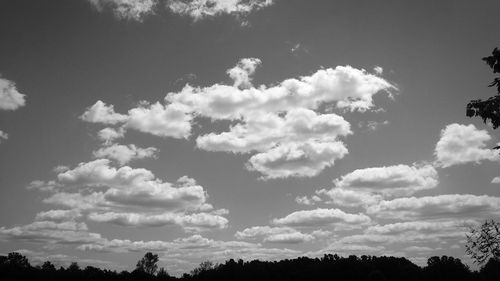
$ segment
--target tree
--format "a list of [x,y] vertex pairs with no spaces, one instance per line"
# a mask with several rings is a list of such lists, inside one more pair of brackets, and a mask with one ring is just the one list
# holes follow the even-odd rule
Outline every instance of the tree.
[[68,268],[69,271],[75,272],[80,271],[80,267],[77,262],[72,262]]
[[18,267],[26,268],[30,267],[30,265],[27,258],[19,253],[17,252],[11,252],[13,253],[9,253],[7,257],[7,263],[10,265]]
[[491,258],[495,259],[496,261],[500,261],[500,223],[490,220],[491,221],[486,221],[478,227],[470,227],[470,233],[466,236],[467,240],[466,247],[466,253],[470,255],[474,260],[477,264],[483,264]]
[[56,269],[54,265],[49,261],[45,261],[42,266],[41,269],[45,271],[55,271]]
[[[500,77],[496,77],[493,81],[488,87],[497,87],[497,93],[495,96],[491,97],[484,101],[480,99],[476,100],[471,100],[467,105],[466,115],[469,117],[480,116],[485,124],[488,121],[490,121],[494,129],[498,128],[500,125]],[[500,51],[497,47],[493,51],[491,56],[485,57],[482,60],[486,62],[490,67],[493,71],[493,73],[500,73]],[[495,147],[498,149],[499,147]]]
[[163,268],[165,267],[161,267],[158,271],[157,275],[156,276],[158,280],[168,280],[170,276],[169,276],[168,272]]
[[136,269],[137,270],[142,271],[150,275],[154,275],[157,271],[158,267],[157,263],[159,259],[157,254],[152,254],[151,252],[147,252],[143,258],[137,262]]
[[191,275],[195,276],[207,271],[213,269],[214,265],[211,261],[205,261],[201,263],[200,264],[197,268],[196,268],[191,271]]

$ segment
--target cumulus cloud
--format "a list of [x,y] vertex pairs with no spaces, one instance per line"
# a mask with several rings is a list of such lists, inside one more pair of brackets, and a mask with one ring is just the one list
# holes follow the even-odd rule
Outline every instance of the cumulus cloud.
[[67,209],[42,212],[37,215],[37,220],[49,220],[53,221],[74,220],[84,217],[91,221],[116,224],[126,226],[143,227],[176,225],[181,227],[187,232],[215,229],[222,229],[227,227],[229,221],[223,216],[228,214],[226,209],[215,210],[211,204],[207,203],[208,196],[203,187],[197,184],[195,180],[186,176],[181,177],[174,183],[167,182],[157,178],[150,170],[125,166],[117,168],[113,167],[109,159],[98,159],[93,161],[81,163],[74,168],[61,171],[57,176],[57,180],[46,182],[41,181],[33,182],[29,188],[42,190],[52,193],[42,201],[48,204],[60,206]]
[[114,105],[107,105],[100,100],[93,105],[87,108],[85,112],[79,118],[87,122],[94,123],[99,123],[112,125],[123,122],[127,120],[127,115],[119,114],[114,111]]
[[286,143],[261,153],[256,154],[249,159],[248,169],[262,173],[264,179],[285,178],[293,176],[300,177],[310,177],[315,176],[327,167],[332,166],[336,160],[343,158],[348,153],[347,149],[342,142],[327,142],[325,143],[312,141],[303,143]]
[[[397,90],[394,86],[385,80],[362,69],[356,69],[349,66],[339,66],[335,68],[321,69],[308,76],[288,79],[270,87],[264,85],[256,86],[252,85],[252,76],[261,62],[258,58],[245,58],[226,72],[233,81],[233,85],[217,84],[207,87],[194,87],[187,84],[181,91],[167,94],[164,103],[157,102],[152,104],[142,101],[138,107],[130,109],[126,115],[114,112],[113,106],[109,106],[100,101],[88,108],[81,118],[89,122],[120,125],[120,130],[132,129],[162,137],[187,138],[191,135],[192,124],[199,118],[206,118],[214,122],[225,120],[232,122],[227,131],[206,133],[195,138],[198,148],[210,151],[221,151],[235,153],[253,153],[247,164],[248,169],[260,172],[265,179],[293,177],[310,177],[333,165],[335,161],[344,157],[349,152],[340,138],[352,134],[349,123],[342,117],[333,113],[322,113],[320,109],[323,105],[333,106],[340,110],[363,111],[374,109],[373,96],[379,92]],[[99,133],[101,139],[108,142],[123,135],[122,131],[111,128]]]
[[184,106],[176,104],[161,105],[159,102],[152,104],[143,103],[140,107],[129,110],[128,114],[129,118],[124,127],[137,130],[141,132],[163,137],[182,138],[189,138],[191,131],[191,126],[192,116],[186,113]]
[[491,183],[496,184],[500,184],[500,177],[496,177],[492,179]]
[[221,216],[208,213],[185,214],[177,213],[150,214],[138,213],[124,213],[108,212],[106,213],[90,213],[88,217],[90,220],[98,222],[105,222],[125,226],[142,226],[157,227],[169,225],[179,225],[190,231],[199,231],[209,229],[223,229],[227,227],[228,221],[227,219]]
[[222,14],[232,14],[241,16],[249,13],[255,10],[258,10],[273,4],[273,0],[249,0],[251,1],[243,0],[167,0],[167,6],[173,13],[190,16],[195,20],[199,20],[207,17],[211,17]]
[[431,189],[436,187],[438,183],[438,174],[434,167],[430,165],[416,166],[400,165],[369,168],[355,170],[334,180],[334,187],[330,189],[324,189],[316,190],[314,195],[310,197],[305,196],[296,198],[296,201],[305,205],[312,205],[316,202],[322,202],[343,207],[366,207],[380,203],[384,198],[410,195],[422,190]]
[[377,203],[382,200],[382,196],[371,192],[356,190],[341,188],[333,188],[328,190],[326,189],[316,190],[316,198],[319,198],[319,200],[322,200],[320,196],[326,197],[325,203],[330,204],[336,205],[344,207],[358,207],[362,206],[364,207],[372,205]]
[[335,186],[341,188],[357,189],[391,195],[409,195],[421,190],[431,189],[437,186],[438,182],[438,174],[434,167],[430,165],[418,166],[397,165],[381,167],[359,169],[345,175],[338,179],[334,180]]
[[142,21],[144,17],[150,14],[153,14],[155,5],[158,3],[158,0],[88,0],[98,11],[102,11],[105,9],[110,9],[118,19]]
[[99,158],[104,158],[111,159],[117,161],[121,165],[126,164],[133,160],[139,159],[152,158],[157,158],[158,149],[153,147],[143,148],[138,147],[133,144],[125,145],[115,144],[111,144],[113,145],[103,147],[93,152],[94,157]]
[[158,9],[164,7],[172,13],[190,17],[197,21],[205,18],[217,16],[223,14],[227,14],[234,15],[239,17],[248,15],[250,12],[262,9],[273,4],[273,0],[183,0],[88,0],[92,6],[101,12],[106,9],[111,10],[117,19],[143,21],[145,17],[156,13]]
[[183,138],[189,137],[191,129],[191,124],[192,116],[186,113],[182,106],[175,104],[163,105],[159,103],[150,104],[146,102],[141,102],[139,106],[129,110],[127,115],[116,113],[113,105],[106,105],[103,101],[98,101],[93,105],[88,107],[84,113],[79,117],[84,121],[92,123],[99,123],[109,125],[114,125],[119,124],[122,126],[116,129],[112,128],[105,128],[99,132],[99,139],[109,142],[115,139],[123,137],[126,129],[134,129],[146,133],[162,137]]
[[456,194],[448,194],[443,195],[420,197],[412,197],[398,198],[391,200],[384,200],[367,208],[367,213],[374,216],[386,219],[393,219],[442,218],[458,217],[463,218],[476,218],[495,217],[500,215],[500,198],[486,195]]
[[485,160],[495,161],[499,160],[498,152],[491,149],[488,149],[486,143],[491,140],[491,137],[486,130],[478,130],[473,124],[467,125],[463,125],[454,123],[447,126],[441,131],[440,140],[437,142],[434,153],[436,157],[436,164],[439,166],[444,168],[456,165],[468,163],[472,162],[477,164]]
[[251,81],[252,76],[255,72],[256,68],[261,64],[261,60],[257,58],[245,58],[240,60],[238,64],[233,68],[227,70],[227,73],[231,79],[233,79],[234,83],[234,87],[245,88],[249,88],[252,86]]
[[[195,210],[201,208],[205,204],[207,197],[205,190],[200,185],[189,185],[175,186],[174,184],[157,179],[151,171],[141,168],[135,169],[128,166],[124,166],[117,169],[111,166],[109,160],[105,159],[98,159],[93,161],[79,164],[76,168],[57,175],[59,182],[68,186],[85,187],[93,187],[107,190],[102,195],[102,199],[95,200],[107,200],[101,204],[107,205],[125,205],[138,206],[144,208],[158,208],[174,210]],[[100,195],[96,191],[93,195]]]
[[8,138],[8,134],[0,130],[0,142],[1,144],[2,140],[7,140]]
[[247,228],[242,231],[238,231],[235,235],[236,238],[241,239],[262,239],[264,242],[277,243],[294,244],[308,242],[318,238],[326,237],[332,233],[326,231],[318,230],[311,233],[303,233],[290,227],[281,227],[259,226],[254,226],[256,227]]
[[116,129],[114,128],[109,127],[102,129],[98,132],[98,136],[100,140],[104,142],[104,144],[108,145],[112,143],[112,142],[116,140],[124,137],[125,131],[122,127]]
[[348,224],[357,225],[366,224],[371,221],[369,217],[361,213],[355,214],[346,213],[339,209],[326,209],[318,208],[313,210],[303,210],[294,212],[282,218],[274,219],[272,222],[277,225],[294,227],[315,227],[340,224],[338,225]]
[[237,153],[248,153],[254,151],[262,152],[267,151],[280,144],[302,143],[308,141],[315,143],[334,143],[338,136],[345,136],[351,134],[350,125],[344,118],[335,114],[318,114],[311,110],[300,108],[291,110],[283,117],[270,113],[263,113],[250,117],[245,123],[241,123],[231,127],[229,131],[218,134],[212,133],[197,137],[197,146],[202,149],[210,151],[223,151]]
[[59,222],[70,221],[74,221],[82,217],[82,215],[80,211],[76,209],[72,209],[74,210],[52,210],[40,212],[36,215],[36,220],[41,221],[54,221]]
[[4,78],[0,77],[0,110],[15,110],[25,105],[25,95],[20,93],[17,89],[15,83],[11,81]]

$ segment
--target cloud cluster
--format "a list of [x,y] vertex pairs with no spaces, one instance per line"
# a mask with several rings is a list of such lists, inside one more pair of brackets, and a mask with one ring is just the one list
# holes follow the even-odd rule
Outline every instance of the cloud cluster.
[[117,161],[121,165],[126,164],[133,160],[139,159],[152,158],[157,158],[158,149],[153,147],[143,148],[138,147],[132,144],[127,145],[113,144],[112,145],[103,147],[93,152],[94,157],[98,158],[102,158],[111,159]]
[[273,4],[273,0],[167,0],[167,7],[176,14],[187,15],[191,17],[195,20],[199,20],[207,17],[211,17],[222,14],[232,14],[241,16],[260,9],[264,8]]
[[53,220],[57,218],[71,220],[85,216],[87,220],[110,223],[126,226],[156,226],[177,225],[188,231],[216,229],[227,228],[228,220],[221,215],[228,213],[215,210],[207,201],[208,197],[203,187],[197,184],[195,180],[187,177],[182,177],[175,183],[169,183],[155,177],[150,170],[125,166],[118,168],[112,167],[109,159],[98,159],[90,162],[80,163],[76,168],[62,170],[57,176],[57,181],[32,183],[31,187],[51,192],[50,196],[44,199],[44,203],[65,207],[67,210],[53,210],[38,214],[36,218]]
[[478,130],[473,124],[465,125],[455,123],[447,126],[441,131],[441,135],[439,140],[435,147],[436,165],[444,168],[467,163],[479,163],[485,160],[493,161],[497,161],[500,159],[498,153],[491,149],[486,148],[486,143],[491,140],[491,137],[486,130]]
[[0,77],[0,110],[15,110],[25,105],[25,95],[20,93],[17,89],[15,83],[11,81],[4,78]]
[[7,140],[8,138],[8,134],[0,130],[0,142],[1,144],[2,140]]
[[335,187],[342,188],[356,189],[380,193],[387,195],[401,195],[399,194],[409,195],[421,190],[431,189],[437,186],[438,182],[438,173],[432,165],[416,166],[400,165],[392,166],[358,169],[335,180],[334,181]]
[[282,227],[260,226],[256,226],[247,228],[242,231],[238,231],[235,235],[236,238],[241,239],[261,239],[265,242],[273,243],[277,243],[294,244],[300,243],[307,242],[330,235],[331,233],[327,231],[317,230],[310,233],[304,233],[293,228],[289,227]]
[[[14,82],[4,78],[0,77],[0,110],[12,111],[17,109],[25,105],[26,101],[25,100],[25,95],[20,93],[17,89]],[[7,140],[9,137],[8,133],[4,132],[5,131],[0,130],[0,144],[3,140]]]
[[478,219],[482,219],[486,217],[497,217],[500,213],[500,198],[486,195],[456,194],[446,194],[442,195],[419,197],[410,197],[398,198],[391,200],[380,202],[367,208],[367,213],[380,218],[391,219],[415,219],[422,218],[433,219],[445,217],[473,218]]
[[146,16],[154,13],[153,9],[158,2],[158,0],[88,0],[97,10],[101,12],[106,8],[112,9],[114,15],[119,19],[132,20],[141,21]]
[[319,208],[311,210],[303,210],[294,212],[282,218],[273,219],[273,223],[280,226],[301,227],[317,227],[334,225],[361,225],[369,223],[372,220],[367,216],[361,213],[357,214],[353,214],[347,213],[339,209],[328,209]]
[[269,6],[273,4],[273,0],[87,0],[100,12],[106,9],[110,9],[117,19],[141,21],[147,16],[155,13],[158,8],[164,7],[173,13],[190,17],[196,21],[209,17],[213,17],[218,15],[225,14],[240,16],[244,16],[252,12]]
[[130,109],[127,114],[116,113],[113,106],[100,101],[89,107],[80,117],[84,121],[114,126],[99,131],[99,137],[106,142],[122,137],[126,130],[132,129],[162,137],[189,138],[192,132],[192,127],[197,118],[206,118],[214,122],[231,121],[228,131],[207,133],[197,136],[196,141],[197,147],[204,150],[252,154],[247,164],[248,169],[261,173],[265,179],[293,177],[310,177],[333,165],[335,161],[344,157],[349,152],[340,138],[352,134],[350,124],[342,117],[333,113],[323,113],[321,107],[332,106],[339,110],[362,111],[374,109],[373,96],[379,92],[392,90],[396,88],[384,79],[360,69],[344,66],[319,70],[308,76],[288,79],[270,87],[263,85],[256,87],[252,85],[252,76],[261,62],[258,58],[245,58],[226,72],[233,81],[233,85],[217,84],[207,87],[194,87],[188,84],[179,92],[166,94],[165,103],[157,102],[153,104],[141,102],[138,107]]

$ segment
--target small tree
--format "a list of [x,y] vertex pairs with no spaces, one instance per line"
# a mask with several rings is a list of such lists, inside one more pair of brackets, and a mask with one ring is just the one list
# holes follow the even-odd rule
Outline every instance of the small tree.
[[467,236],[466,253],[471,256],[474,261],[478,264],[483,264],[491,258],[495,259],[496,261],[500,261],[500,223],[490,220],[491,221],[486,221],[478,227],[471,227],[470,232]]
[[159,261],[158,255],[156,254],[152,254],[151,252],[147,252],[143,258],[137,262],[136,269],[137,270],[142,271],[150,275],[154,275],[156,272],[158,268],[157,262]]

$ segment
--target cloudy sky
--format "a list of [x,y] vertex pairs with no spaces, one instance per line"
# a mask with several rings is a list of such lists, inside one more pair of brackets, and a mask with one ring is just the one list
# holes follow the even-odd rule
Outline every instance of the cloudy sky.
[[146,251],[159,253],[162,265],[172,274],[185,273],[207,258],[217,263],[232,258],[272,260],[300,256],[321,256],[325,253],[404,256],[421,265],[432,255],[452,255],[464,259],[464,237],[467,227],[500,215],[500,156],[490,149],[499,142],[498,133],[478,119],[465,118],[465,106],[470,99],[489,97],[495,92],[486,86],[494,77],[481,59],[498,46],[498,1],[386,1],[268,0],[1,0],[0,9],[0,254],[19,250],[35,264],[47,259],[63,266],[70,261],[129,271]]

